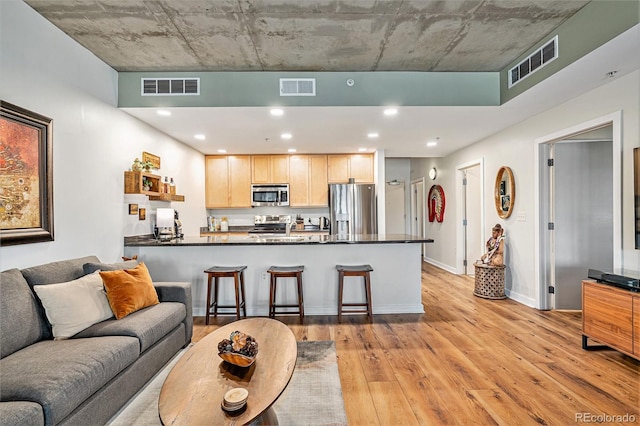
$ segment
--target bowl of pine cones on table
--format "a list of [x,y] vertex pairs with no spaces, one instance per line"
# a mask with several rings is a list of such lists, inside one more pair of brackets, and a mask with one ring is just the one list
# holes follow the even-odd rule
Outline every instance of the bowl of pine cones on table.
[[244,367],[248,367],[254,363],[258,350],[258,344],[253,337],[239,331],[233,331],[230,335],[229,339],[224,339],[218,343],[218,355],[225,361],[237,366]]

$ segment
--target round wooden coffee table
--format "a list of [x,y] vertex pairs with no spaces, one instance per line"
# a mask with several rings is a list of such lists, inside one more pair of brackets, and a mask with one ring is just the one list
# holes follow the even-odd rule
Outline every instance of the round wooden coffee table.
[[[164,425],[243,424],[251,422],[259,423],[277,424],[277,417],[271,407],[286,387],[293,373],[297,356],[297,347],[295,337],[288,327],[276,320],[265,318],[250,318],[231,323],[220,328],[207,336],[187,351],[174,366],[164,382],[159,398],[159,414]],[[236,330],[252,335],[258,343],[259,349],[255,362],[249,367],[237,367],[222,360],[218,355],[217,344]],[[225,393],[230,389],[235,387],[246,388],[249,393],[246,408],[242,413],[232,416],[222,410],[221,405]]]

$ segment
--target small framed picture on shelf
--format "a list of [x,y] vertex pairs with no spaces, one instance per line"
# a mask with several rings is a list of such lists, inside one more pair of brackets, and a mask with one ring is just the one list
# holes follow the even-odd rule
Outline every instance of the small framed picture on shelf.
[[129,204],[129,215],[137,215],[138,213],[138,204]]
[[158,170],[156,169],[160,169],[161,160],[160,157],[150,153],[146,152],[142,152],[142,163],[150,162],[152,164],[152,168]]
[[146,220],[146,209],[144,208],[140,208],[138,211],[139,220]]

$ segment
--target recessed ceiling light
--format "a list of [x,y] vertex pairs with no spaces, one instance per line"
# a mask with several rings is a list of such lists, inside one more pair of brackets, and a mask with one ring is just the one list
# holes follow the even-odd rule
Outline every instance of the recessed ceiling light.
[[157,110],[157,114],[163,116],[171,116],[171,112],[167,110]]
[[384,115],[391,116],[396,115],[398,112],[397,108],[388,108],[384,110]]
[[197,134],[193,136],[195,137],[193,138],[200,140],[205,140],[206,138],[207,137],[203,134]]
[[285,112],[281,109],[277,108],[274,108],[270,110],[270,114],[274,116],[282,116],[284,113]]
[[379,136],[379,134],[375,132],[370,132],[372,133],[368,133],[367,136],[369,138],[378,138]]
[[297,151],[295,148],[290,148],[289,147],[288,152],[293,153]]
[[217,152],[222,154],[227,152],[226,149],[218,149]]
[[283,133],[282,135],[281,133],[281,138],[287,140],[292,138],[292,134],[290,133]]
[[427,142],[426,146],[429,147],[433,147],[437,146],[438,143],[434,141],[430,141],[432,142]]
[[367,148],[359,148],[358,151],[361,152],[366,152],[367,150]]

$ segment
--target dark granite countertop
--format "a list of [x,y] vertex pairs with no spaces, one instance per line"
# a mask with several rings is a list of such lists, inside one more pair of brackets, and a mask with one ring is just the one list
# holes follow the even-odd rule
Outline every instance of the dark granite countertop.
[[334,235],[321,235],[314,233],[307,235],[292,235],[288,237],[284,235],[262,235],[258,234],[246,235],[223,234],[219,235],[197,236],[186,236],[181,239],[175,239],[160,242],[148,235],[124,237],[124,247],[184,246],[243,245],[306,245],[329,244],[386,244],[409,243],[433,243],[433,239],[420,237],[404,234],[361,234],[345,237]]
[[[209,231],[207,227],[200,227],[200,236],[219,235],[226,234],[243,233],[247,233],[255,228],[255,226],[230,226],[228,231]],[[330,231],[327,229],[321,229],[318,227],[308,227],[304,229],[292,229],[291,233],[327,233]]]

